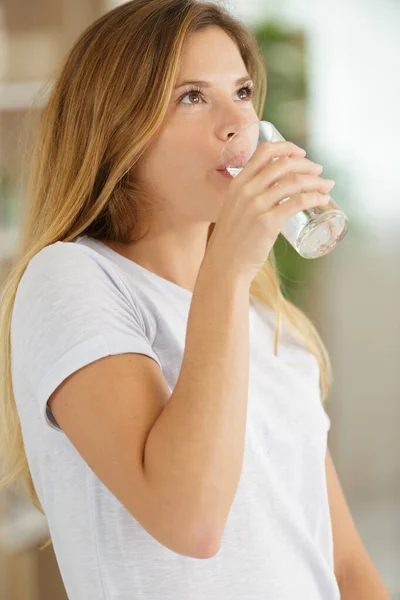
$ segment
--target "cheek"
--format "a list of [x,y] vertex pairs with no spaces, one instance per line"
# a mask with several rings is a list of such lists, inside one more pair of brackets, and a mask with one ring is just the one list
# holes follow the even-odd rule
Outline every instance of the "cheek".
[[204,198],[214,191],[218,194],[221,183],[213,177],[213,164],[219,159],[212,155],[210,148],[202,144],[201,133],[198,128],[191,127],[186,123],[179,127],[170,125],[165,126],[146,158],[142,173],[142,177],[152,182],[152,184],[163,197],[174,203],[190,198],[194,199],[198,197]]
[[157,145],[148,158],[145,167],[145,176],[155,181],[177,187],[199,185],[200,181],[205,179],[207,168],[204,164],[206,160],[201,155],[195,142],[195,137],[191,139],[179,140],[174,139],[174,143],[166,143],[166,141]]

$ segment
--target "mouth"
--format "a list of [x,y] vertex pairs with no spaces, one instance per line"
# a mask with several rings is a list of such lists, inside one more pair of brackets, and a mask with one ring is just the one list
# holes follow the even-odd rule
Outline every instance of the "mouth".
[[[238,168],[242,169],[247,163],[251,155],[250,156],[247,152],[243,152],[232,157],[231,155],[229,158],[229,166],[233,168]],[[218,171],[226,171],[226,163],[224,164],[220,164],[217,168]]]
[[223,176],[229,179],[233,179],[232,175],[229,172],[226,168],[220,168],[222,169],[217,169],[217,172],[221,174]]

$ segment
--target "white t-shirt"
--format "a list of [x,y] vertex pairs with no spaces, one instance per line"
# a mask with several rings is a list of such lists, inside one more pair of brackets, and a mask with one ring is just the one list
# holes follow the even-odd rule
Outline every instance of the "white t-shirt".
[[179,555],[157,542],[134,518],[96,476],[57,424],[46,403],[51,394],[70,374],[104,356],[132,352],[148,355],[158,363],[172,393],[180,371],[192,293],[152,272],[87,236],[80,236],[71,242],[57,242],[45,248],[32,258],[18,288],[13,312],[11,337],[13,384],[26,453],[37,493],[46,515],[61,575],[70,600],[338,600],[340,595],[334,573],[333,543],[325,474],[325,458],[330,422],[320,399],[318,362],[284,330],[280,339],[278,358],[273,353],[275,319],[272,311],[257,300],[250,301],[250,368],[248,410],[243,470],[217,555],[207,559],[196,559]]

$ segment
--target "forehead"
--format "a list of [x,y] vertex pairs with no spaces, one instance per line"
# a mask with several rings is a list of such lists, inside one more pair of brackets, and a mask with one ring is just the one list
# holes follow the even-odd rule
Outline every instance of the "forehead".
[[216,82],[216,78],[220,82],[225,76],[228,84],[235,76],[239,77],[247,72],[239,50],[234,40],[232,40],[226,32],[220,28],[215,26],[211,26],[191,34],[188,38],[183,48],[180,64],[179,79],[201,79],[208,80],[212,83]]

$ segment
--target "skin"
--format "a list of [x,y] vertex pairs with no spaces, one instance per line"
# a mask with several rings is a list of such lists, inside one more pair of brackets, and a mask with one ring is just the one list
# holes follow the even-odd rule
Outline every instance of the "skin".
[[[221,162],[221,152],[226,142],[243,126],[258,120],[253,103],[247,99],[243,84],[236,86],[235,81],[248,73],[237,47],[225,32],[216,27],[210,27],[191,36],[183,54],[178,82],[190,80],[205,80],[210,82],[210,88],[201,88],[201,94],[192,93],[177,104],[178,99],[190,86],[175,90],[163,126],[156,142],[141,164],[138,176],[152,182],[156,195],[163,201],[151,219],[148,233],[139,241],[127,245],[105,242],[108,246],[151,271],[192,292],[205,253],[209,224],[216,222],[230,182],[215,171]],[[335,550],[335,572],[343,599],[389,600],[389,594],[365,549],[353,521],[328,449],[326,459],[327,484]]]
[[243,87],[252,82],[250,77],[244,84],[236,85],[237,80],[249,74],[235,42],[220,28],[213,26],[191,35],[185,46],[176,85],[184,81],[203,80],[210,83],[209,89],[199,85],[201,93],[192,92],[178,103],[179,98],[193,86],[187,85],[174,90],[165,120],[155,144],[143,159],[138,174],[139,178],[151,182],[156,195],[161,201],[152,215],[147,232],[143,239],[126,245],[107,241],[108,246],[151,271],[183,288],[193,292],[196,280],[206,249],[209,224],[216,222],[231,181],[216,171],[221,162],[221,152],[226,142],[243,126],[259,120],[251,98]]

